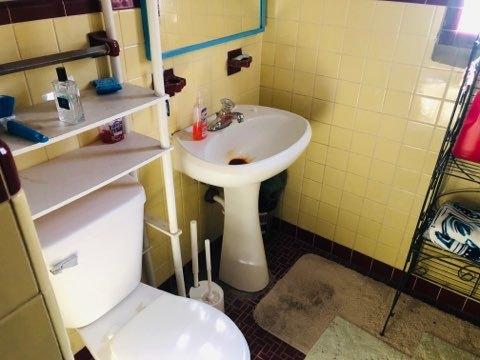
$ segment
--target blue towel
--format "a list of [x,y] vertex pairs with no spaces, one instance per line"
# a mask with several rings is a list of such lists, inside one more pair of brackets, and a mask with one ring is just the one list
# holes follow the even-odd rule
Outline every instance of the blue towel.
[[15,98],[7,95],[0,95],[0,118],[6,118],[12,116],[14,111],[15,103]]
[[109,77],[105,78],[99,79],[92,81],[92,84],[96,90],[97,94],[101,95],[110,94],[118,91],[122,89],[122,85],[113,77]]
[[442,248],[446,250],[480,264],[480,212],[466,208],[457,203],[445,203],[438,211],[429,228],[425,233],[431,241]]

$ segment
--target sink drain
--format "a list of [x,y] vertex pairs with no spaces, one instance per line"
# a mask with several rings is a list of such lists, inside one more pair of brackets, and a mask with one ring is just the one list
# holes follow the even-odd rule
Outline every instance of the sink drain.
[[250,162],[247,159],[243,158],[234,158],[230,160],[228,164],[231,165],[242,165],[247,164]]

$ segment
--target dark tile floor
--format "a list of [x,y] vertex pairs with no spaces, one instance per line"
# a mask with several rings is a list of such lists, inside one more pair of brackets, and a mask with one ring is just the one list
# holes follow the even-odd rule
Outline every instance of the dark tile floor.
[[252,294],[246,294],[237,290],[224,286],[226,306],[226,313],[237,325],[244,335],[249,345],[252,359],[264,360],[269,359],[282,359],[286,360],[295,359],[304,359],[305,355],[291,346],[267,332],[257,325],[253,317],[253,313],[256,306],[259,302],[269,291],[279,279],[283,277],[286,273],[301,256],[312,251],[308,246],[295,241],[291,236],[278,233],[274,233],[269,240],[265,242],[267,257],[270,273],[271,280],[267,288],[258,293]]
[[[212,269],[214,281],[218,282],[223,288],[225,295],[225,312],[236,324],[244,335],[249,345],[252,360],[284,360],[305,359],[304,354],[264,330],[256,324],[253,315],[254,309],[259,302],[269,291],[279,279],[283,277],[286,273],[301,256],[307,253],[316,252],[307,244],[297,241],[290,235],[272,230],[271,235],[264,240],[270,274],[270,283],[265,289],[257,293],[246,293],[232,288],[218,280],[221,241],[216,241],[212,248]],[[188,266],[184,271],[187,290],[193,283],[191,270]],[[160,288],[168,291],[175,292],[176,286],[174,277]],[[205,268],[203,256],[199,257],[200,270]],[[207,278],[201,270],[200,279]]]
[[[254,309],[258,303],[276,283],[292,266],[303,254],[317,252],[307,244],[295,240],[292,236],[274,231],[265,241],[265,247],[271,280],[267,288],[260,292],[252,294],[239,291],[221,283],[225,293],[225,312],[237,325],[245,336],[250,348],[252,360],[287,360],[304,359],[305,355],[261,328],[255,322],[253,316]],[[213,275],[214,280],[218,282],[218,274],[221,245],[221,241],[217,241],[212,245]],[[160,288],[174,293],[176,289],[175,281],[173,277]],[[193,283],[190,266],[184,268],[187,290]],[[88,360],[93,359],[87,350],[83,350],[75,356],[75,360]],[[205,264],[203,256],[199,256],[200,269],[205,269]],[[206,278],[205,274],[201,272],[200,279]]]

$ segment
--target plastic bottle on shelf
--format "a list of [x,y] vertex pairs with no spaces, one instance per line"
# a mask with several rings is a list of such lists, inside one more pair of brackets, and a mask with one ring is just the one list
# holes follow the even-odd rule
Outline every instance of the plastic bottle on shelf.
[[204,139],[207,135],[207,108],[204,104],[201,92],[198,91],[196,104],[194,105],[193,112],[193,119],[192,134],[193,140],[197,140],[196,141]]
[[480,163],[480,92],[476,94],[476,95],[463,123],[452,150],[453,155],[458,158],[478,163]]

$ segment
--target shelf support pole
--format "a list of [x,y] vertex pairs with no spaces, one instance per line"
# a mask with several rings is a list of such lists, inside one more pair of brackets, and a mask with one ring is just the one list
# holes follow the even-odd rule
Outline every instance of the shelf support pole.
[[[114,20],[114,15],[111,0],[101,0],[101,7],[102,9],[106,32],[109,39],[117,40],[118,38]],[[121,61],[119,55],[114,57],[110,57],[110,62],[113,75],[120,84],[124,82],[122,69],[121,65]]]
[[[172,253],[178,294],[182,296],[186,296],[179,234],[180,234],[178,227],[172,165],[172,156],[170,151],[162,157],[162,164],[164,180],[165,193],[167,206],[169,234],[171,242]],[[153,76],[153,84],[154,90],[157,96],[164,96],[163,68],[163,64],[161,48],[159,18],[159,5],[158,0],[147,0],[148,23],[151,52],[151,60]],[[154,112],[159,124],[160,143],[163,148],[170,148],[170,137],[168,127],[168,120],[166,108],[166,102],[162,102],[154,107]]]

